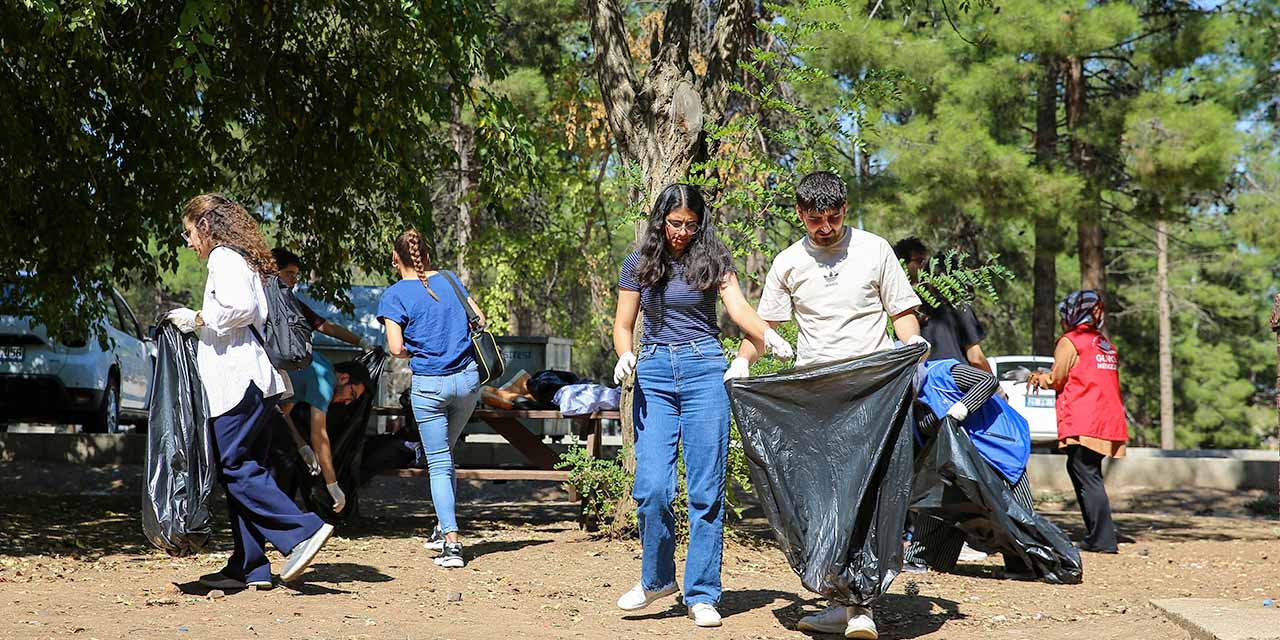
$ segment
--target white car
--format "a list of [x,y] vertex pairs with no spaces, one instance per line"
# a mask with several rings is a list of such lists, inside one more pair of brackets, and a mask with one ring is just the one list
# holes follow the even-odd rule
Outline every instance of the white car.
[[1001,387],[1007,395],[1010,406],[1028,421],[1032,443],[1055,442],[1057,439],[1057,427],[1055,406],[1056,394],[1052,389],[1040,390],[1032,394],[1027,394],[1026,381],[1030,373],[1039,370],[1049,370],[1052,366],[1053,358],[1044,356],[1015,356],[989,356],[988,361]]
[[[86,433],[119,433],[123,421],[144,423],[147,418],[155,358],[155,347],[119,293],[113,290],[107,305],[107,316],[95,322],[88,335],[57,339],[46,328],[29,317],[0,314],[0,430],[6,422],[39,421],[81,424]],[[105,349],[97,338],[96,330],[106,331],[107,341]]]

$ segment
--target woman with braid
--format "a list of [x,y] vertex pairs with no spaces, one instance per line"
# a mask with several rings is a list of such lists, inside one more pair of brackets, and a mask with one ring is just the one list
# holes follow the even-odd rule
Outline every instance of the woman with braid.
[[391,261],[401,279],[387,289],[380,301],[377,314],[385,325],[388,354],[410,360],[412,407],[428,463],[431,497],[439,522],[426,547],[441,550],[434,563],[447,569],[464,567],[455,514],[452,449],[475,408],[479,393],[479,375],[471,344],[467,314],[454,291],[455,284],[483,323],[483,315],[460,281],[451,273],[432,270],[420,233],[410,228],[396,239]]
[[260,340],[268,313],[264,281],[276,272],[275,262],[253,218],[241,205],[219,194],[203,194],[189,201],[182,212],[183,236],[188,246],[209,264],[201,311],[181,307],[168,313],[168,320],[184,332],[198,335],[197,366],[207,399],[219,481],[224,487],[235,548],[222,571],[200,577],[200,584],[215,589],[270,588],[273,583],[270,563],[263,547],[268,541],[288,557],[280,576],[285,583],[300,575],[331,535],[334,528],[312,513],[303,513],[283,492],[265,468],[271,440],[270,418],[286,384],[272,365]]

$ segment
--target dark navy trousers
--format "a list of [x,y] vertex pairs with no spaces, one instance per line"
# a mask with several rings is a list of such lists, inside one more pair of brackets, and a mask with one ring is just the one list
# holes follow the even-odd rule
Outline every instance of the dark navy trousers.
[[265,398],[255,384],[251,383],[242,399],[232,410],[212,419],[215,453],[217,457],[219,480],[226,494],[235,549],[222,573],[228,577],[249,581],[271,581],[271,566],[265,554],[265,546],[268,541],[286,555],[298,544],[314,535],[324,523],[317,515],[302,512],[279,487],[268,471],[267,462],[271,437],[271,417],[277,403],[276,397]]

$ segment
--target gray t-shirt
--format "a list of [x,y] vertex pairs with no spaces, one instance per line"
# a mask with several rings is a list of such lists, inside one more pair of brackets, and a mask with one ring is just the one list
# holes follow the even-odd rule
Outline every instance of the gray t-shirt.
[[814,246],[807,236],[781,252],[774,260],[767,276],[758,309],[760,317],[767,321],[788,321],[794,315],[799,331],[796,366],[801,366],[863,356],[893,348],[893,342],[886,333],[889,318],[921,304],[890,245],[882,237],[847,226],[841,242],[831,247]]

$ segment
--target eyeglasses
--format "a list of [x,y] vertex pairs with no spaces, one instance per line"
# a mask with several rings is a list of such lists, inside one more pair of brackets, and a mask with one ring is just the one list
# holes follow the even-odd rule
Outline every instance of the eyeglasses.
[[806,222],[813,225],[821,225],[824,221],[829,225],[834,227],[840,225],[844,216],[844,212],[826,215],[826,216],[815,214],[804,214],[803,217]]
[[666,219],[665,221],[668,227],[675,231],[678,231],[682,229],[688,230],[689,233],[696,234],[699,229],[699,224],[695,221],[683,221],[671,219]]

